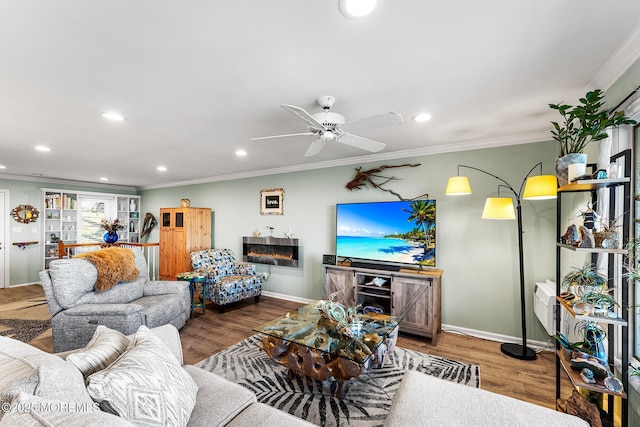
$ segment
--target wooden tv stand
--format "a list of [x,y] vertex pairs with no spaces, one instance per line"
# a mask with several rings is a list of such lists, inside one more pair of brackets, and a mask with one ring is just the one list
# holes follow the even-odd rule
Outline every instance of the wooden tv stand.
[[[328,299],[331,294],[337,293],[336,301],[349,305],[375,306],[381,308],[386,314],[390,314],[399,318],[401,331],[431,338],[432,346],[437,344],[438,334],[441,330],[441,284],[443,271],[439,269],[405,270],[394,272],[372,268],[363,268],[340,265],[324,265],[324,281],[323,298]],[[380,287],[372,282],[374,278],[385,280]]]

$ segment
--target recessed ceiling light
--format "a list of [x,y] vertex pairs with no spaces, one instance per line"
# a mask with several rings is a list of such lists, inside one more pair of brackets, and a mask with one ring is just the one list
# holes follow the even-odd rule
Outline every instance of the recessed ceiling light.
[[235,154],[240,157],[243,157],[247,155],[247,152],[244,150],[240,149],[236,151]]
[[167,171],[167,168],[164,166],[158,166],[157,169],[158,171],[163,172]]
[[0,169],[6,169],[6,166],[2,165],[0,165]]
[[414,115],[412,118],[413,121],[418,122],[423,122],[431,120],[432,116],[430,114],[426,113],[419,113],[421,114]]
[[339,0],[339,8],[342,14],[346,17],[352,19],[359,19],[364,17],[372,13],[379,4],[382,3],[382,0]]
[[33,147],[38,151],[47,152],[51,151],[51,149],[45,146],[41,145],[37,146]]
[[101,114],[103,118],[114,121],[122,121],[126,119],[120,114],[116,112],[104,112]]
[[100,177],[100,179],[99,177],[100,181],[109,181],[109,178],[107,177]]

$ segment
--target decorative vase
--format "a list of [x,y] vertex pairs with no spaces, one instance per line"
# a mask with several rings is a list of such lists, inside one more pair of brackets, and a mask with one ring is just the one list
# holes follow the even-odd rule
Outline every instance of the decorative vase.
[[185,208],[190,206],[190,200],[186,198],[182,198],[184,199],[181,199],[180,204],[181,207]]
[[587,155],[584,153],[570,153],[557,159],[556,164],[556,172],[559,186],[563,186],[570,183],[569,178],[569,165],[580,164],[585,164],[586,168],[587,159]]
[[132,199],[130,202],[130,211],[134,211],[138,210],[136,208],[136,204],[134,200]]
[[113,231],[108,231],[108,232],[104,234],[103,238],[105,242],[105,243],[110,244],[116,243],[118,239],[118,235],[117,232]]

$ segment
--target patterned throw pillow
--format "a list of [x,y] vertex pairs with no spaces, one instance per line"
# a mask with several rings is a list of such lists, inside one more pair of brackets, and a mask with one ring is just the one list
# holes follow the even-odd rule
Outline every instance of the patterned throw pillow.
[[175,357],[159,338],[152,334],[146,326],[141,326],[135,336],[130,342],[128,349],[110,367],[89,376],[87,390],[92,398],[99,403],[102,410],[118,415],[134,423],[149,426],[185,426],[195,405],[198,387],[190,376],[180,365]]
[[66,360],[81,371],[85,379],[92,374],[106,368],[128,349],[129,341],[125,335],[118,331],[108,328],[103,325],[98,325],[91,340],[83,350],[69,355]]

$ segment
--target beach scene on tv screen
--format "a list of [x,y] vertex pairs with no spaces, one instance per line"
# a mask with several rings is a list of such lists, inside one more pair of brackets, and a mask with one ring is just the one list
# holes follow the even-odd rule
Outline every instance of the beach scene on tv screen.
[[381,261],[435,266],[436,219],[435,210],[435,200],[416,200],[416,201],[337,204],[336,254],[341,257],[356,258]]

